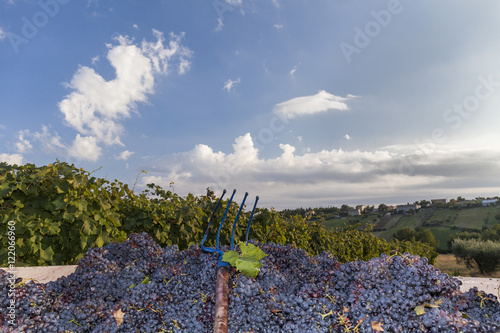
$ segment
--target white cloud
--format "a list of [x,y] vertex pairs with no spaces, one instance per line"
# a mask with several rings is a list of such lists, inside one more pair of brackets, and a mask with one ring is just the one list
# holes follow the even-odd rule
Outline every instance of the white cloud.
[[22,154],[26,154],[33,151],[33,145],[35,145],[35,149],[40,150],[47,154],[63,155],[67,155],[67,147],[62,143],[60,138],[57,133],[55,135],[51,134],[47,126],[42,125],[42,131],[40,132],[37,131],[33,133],[28,129],[24,130],[20,130],[18,133],[18,142],[15,143],[15,146],[18,152]]
[[102,149],[97,144],[97,138],[90,136],[83,137],[78,134],[75,138],[71,147],[69,148],[68,153],[70,156],[78,158],[84,160],[97,161],[101,154]]
[[98,56],[96,56],[91,59],[92,64],[94,64],[100,60],[100,57]]
[[281,24],[274,24],[274,29],[275,27],[278,31],[279,30],[283,29],[284,26]]
[[[394,200],[408,196],[414,196],[416,201],[434,194],[444,196],[448,193],[457,195],[470,193],[471,189],[487,189],[500,192],[500,183],[495,176],[500,165],[500,151],[483,150],[445,147],[423,150],[410,146],[369,151],[333,149],[314,152],[307,150],[299,155],[291,144],[279,144],[282,154],[274,158],[262,158],[253,143],[252,136],[248,133],[235,140],[232,153],[217,152],[207,145],[199,144],[189,151],[166,156],[149,165],[148,176],[144,181],[166,186],[173,180],[180,194],[200,193],[208,186],[218,190],[236,188],[260,195],[263,199],[262,205],[269,207],[286,208],[285,203],[291,206],[348,203],[352,200],[375,200],[379,203],[402,203]],[[486,177],[491,181],[485,182]]]
[[225,0],[226,3],[232,6],[241,6],[243,1],[244,0]]
[[224,26],[223,22],[221,17],[220,17],[217,19],[218,23],[217,27],[214,29],[216,32],[221,31]]
[[150,59],[154,66],[155,71],[159,73],[167,74],[171,67],[171,61],[178,60],[180,64],[178,68],[178,73],[183,74],[183,67],[185,70],[186,63],[190,64],[188,59],[192,57],[192,51],[188,48],[181,45],[181,41],[185,34],[176,35],[170,32],[170,40],[167,47],[164,46],[165,37],[163,37],[163,33],[157,30],[153,29],[153,33],[157,39],[155,43],[143,40],[141,45],[143,53]]
[[294,66],[292,70],[291,70],[289,74],[291,75],[295,75],[294,74],[297,70],[297,66]]
[[0,41],[1,41],[7,37],[7,33],[4,31],[2,27],[0,27]]
[[4,153],[0,154],[0,162],[6,162],[7,164],[14,165],[14,164],[21,165],[23,164],[23,156],[20,154],[9,154]]
[[[80,66],[68,86],[73,90],[66,98],[59,103],[60,110],[64,115],[66,124],[74,129],[83,136],[77,136],[70,151],[84,159],[85,155],[79,153],[90,149],[95,152],[100,152],[97,145],[101,143],[108,145],[123,145],[120,139],[123,128],[120,121],[131,116],[132,112],[137,112],[136,107],[137,103],[148,103],[148,96],[154,93],[155,74],[168,74],[174,65],[174,61],[178,61],[177,73],[182,74],[188,70],[190,65],[189,59],[193,53],[187,48],[181,45],[182,34],[178,36],[170,33],[170,41],[165,45],[165,39],[160,31],[152,30],[157,41],[151,42],[144,40],[140,45],[134,44],[132,39],[127,36],[119,36],[115,38],[116,45],[107,44],[108,50],[107,58],[116,73],[117,78],[107,81],[93,69],[85,66]],[[95,155],[91,155],[88,159],[95,159]],[[84,145],[79,149],[78,144]]]
[[179,65],[178,74],[182,75],[183,74],[189,70],[190,70],[190,65],[191,65],[190,61],[185,58],[183,58],[182,60],[181,58]]
[[347,140],[350,140],[351,138],[349,134],[347,134],[343,137]]
[[309,115],[328,111],[329,110],[339,110],[344,111],[350,109],[345,102],[354,96],[348,94],[347,97],[342,97],[331,94],[321,89],[316,95],[297,97],[280,103],[275,106],[273,111],[277,114],[285,118],[295,118],[296,116]]
[[116,159],[127,160],[130,156],[134,154],[134,152],[131,152],[127,150],[124,151],[118,155],[115,155],[115,157]]
[[133,28],[138,29],[139,29],[138,25],[137,24],[133,24]]
[[241,82],[240,78],[239,77],[235,80],[229,79],[224,83],[224,85],[223,89],[225,89],[229,92]]
[[66,155],[68,148],[62,143],[61,138],[57,133],[51,134],[48,127],[42,124],[42,132],[35,132],[32,136],[36,141],[40,143],[42,150],[47,153],[52,154]]
[[29,135],[29,130],[20,130],[18,134],[18,140],[19,140],[15,145],[18,152],[18,153],[23,154],[30,152],[32,148],[32,146],[30,142],[26,137],[26,135]]

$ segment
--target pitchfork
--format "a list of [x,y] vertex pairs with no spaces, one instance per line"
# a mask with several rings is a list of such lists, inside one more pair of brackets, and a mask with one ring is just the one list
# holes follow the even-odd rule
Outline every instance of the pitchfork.
[[[228,311],[229,301],[228,297],[229,293],[229,289],[228,285],[229,279],[229,263],[224,262],[222,261],[223,251],[221,250],[219,241],[221,229],[236,191],[234,189],[229,201],[217,232],[215,249],[203,246],[208,234],[211,223],[214,216],[226,191],[225,188],[217,203],[209,219],[209,222],[204,236],[201,242],[200,246],[203,251],[211,253],[219,253],[216,276],[215,308],[214,333],[228,333]],[[234,235],[238,218],[246,200],[248,193],[245,193],[245,196],[234,221],[231,236],[231,250],[234,250]],[[248,237],[251,223],[259,197],[257,195],[255,202],[247,227],[245,239],[246,243],[248,243]]]

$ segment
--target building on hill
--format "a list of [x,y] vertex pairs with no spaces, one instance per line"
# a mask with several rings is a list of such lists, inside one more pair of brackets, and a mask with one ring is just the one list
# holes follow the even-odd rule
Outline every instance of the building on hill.
[[397,210],[397,206],[395,205],[387,205],[388,209],[388,211]]
[[360,210],[358,211],[363,212],[364,209],[365,211],[366,206],[364,205],[357,205],[356,208],[356,210]]
[[433,206],[440,205],[442,204],[445,205],[447,201],[446,199],[431,199],[431,202]]
[[417,204],[404,204],[402,205],[398,205],[396,206],[397,212],[408,212],[413,210],[415,213],[419,208],[420,210],[421,206]]
[[359,216],[361,215],[361,211],[358,209],[349,209],[348,212],[348,216]]
[[498,200],[496,199],[484,199],[486,200],[482,200],[482,206],[493,206],[497,204]]

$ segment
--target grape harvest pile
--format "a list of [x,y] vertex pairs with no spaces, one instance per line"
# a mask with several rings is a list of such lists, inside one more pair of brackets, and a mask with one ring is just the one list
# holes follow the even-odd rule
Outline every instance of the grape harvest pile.
[[[230,279],[229,332],[500,332],[500,304],[494,295],[484,293],[474,288],[463,294],[459,289],[460,281],[443,273],[427,263],[427,259],[407,254],[390,256],[384,255],[366,262],[359,261],[342,264],[326,252],[311,258],[302,250],[278,244],[257,244],[268,255],[262,259],[262,267],[257,278],[250,278],[232,269]],[[160,248],[147,233],[129,235],[127,241],[89,250],[73,274],[45,284],[18,279],[16,286],[16,326],[7,323],[7,297],[0,298],[0,332],[212,332],[217,255],[204,253],[196,246],[180,252],[176,246]],[[0,288],[3,296],[8,294],[7,273],[1,271]]]

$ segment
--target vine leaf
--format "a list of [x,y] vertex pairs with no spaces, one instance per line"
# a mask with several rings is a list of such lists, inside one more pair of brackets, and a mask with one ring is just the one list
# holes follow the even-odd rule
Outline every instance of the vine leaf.
[[442,301],[444,300],[440,299],[438,301],[430,303],[425,303],[421,305],[416,306],[415,309],[414,309],[417,315],[423,315],[425,312],[425,307],[437,308],[438,306],[444,302]]
[[120,310],[122,309],[118,309],[117,311],[113,313],[113,316],[116,321],[118,329],[120,326],[123,322],[124,317],[125,313]]
[[252,244],[245,244],[244,242],[240,242],[240,248],[241,254],[235,251],[228,251],[223,254],[222,261],[227,262],[244,274],[249,277],[257,277],[260,270],[261,264],[260,260],[267,255],[259,248]]
[[236,267],[236,262],[239,258],[241,256],[237,253],[239,252],[234,251],[230,250],[232,251],[228,251],[223,254],[223,261],[227,262],[234,267]]
[[382,323],[378,321],[372,321],[371,324],[372,330],[374,330],[376,332],[383,332],[384,330],[382,326]]

